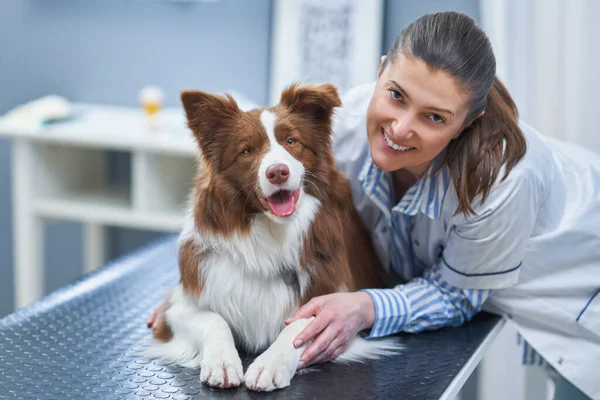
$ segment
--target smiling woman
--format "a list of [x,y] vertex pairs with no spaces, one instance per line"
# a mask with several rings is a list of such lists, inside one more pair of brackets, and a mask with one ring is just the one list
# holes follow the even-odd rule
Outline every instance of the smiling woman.
[[[367,113],[367,128],[373,161],[381,169],[394,172],[393,180],[400,183],[402,193],[423,176],[437,155],[443,154],[444,160],[440,165],[451,163],[450,174],[459,196],[458,212],[474,212],[471,203],[479,195],[485,200],[504,163],[506,176],[526,151],[525,140],[518,126],[516,106],[502,84],[495,76],[495,61],[489,42],[477,36],[475,32],[465,32],[473,39],[472,46],[465,48],[459,40],[448,39],[447,59],[441,59],[438,54],[440,49],[424,26],[413,24],[408,26],[392,45],[387,55],[382,57],[377,82]],[[487,109],[488,115],[481,119]],[[464,62],[465,56],[470,62]]]
[[[595,378],[600,351],[597,311],[588,311],[600,284],[600,158],[579,147],[549,139],[519,119],[516,106],[502,83],[496,77],[496,63],[490,42],[472,18],[454,11],[425,15],[404,28],[387,53],[381,58],[376,82],[357,87],[346,94],[335,125],[334,153],[338,166],[351,182],[354,205],[374,240],[380,260],[392,276],[400,276],[405,283],[386,289],[368,289],[352,293],[338,293],[316,297],[295,313],[289,322],[312,316],[316,317],[297,337],[298,346],[312,341],[300,360],[305,365],[328,361],[347,346],[346,338],[367,325],[366,337],[375,338],[401,332],[416,332],[460,325],[468,321],[485,306],[499,314],[509,314],[530,348],[536,348],[544,362],[588,396],[600,399],[600,386]],[[579,314],[592,316],[583,324]]]
[[[378,81],[370,103],[367,121],[367,130],[373,160],[378,167],[387,171],[406,170],[412,174],[415,180],[421,177],[434,159],[460,131],[468,111],[468,97],[455,83],[454,78],[442,71],[430,71],[422,60],[400,55],[394,63],[387,63],[387,57],[383,57]],[[457,110],[452,112],[449,108]]]
[[[379,261],[392,278],[400,276],[405,283],[382,289],[373,284],[369,289],[304,297],[309,300],[286,321],[290,328],[311,320],[294,339],[294,346],[303,352],[297,367],[329,361],[344,353],[357,333],[364,330],[367,338],[383,337],[404,331],[413,333],[464,324],[483,308],[510,317],[527,344],[526,349],[535,348],[541,358],[531,357],[570,384],[573,389],[567,396],[557,391],[554,399],[600,398],[597,365],[600,355],[600,304],[597,300],[600,278],[600,157],[582,148],[547,138],[518,118],[514,101],[496,76],[496,64],[490,41],[470,17],[452,11],[425,15],[407,26],[381,61],[376,83],[358,86],[345,95],[334,126],[333,155],[321,155],[336,164],[350,182],[352,197],[328,184],[324,189],[332,199],[351,202],[370,234],[379,260],[348,257],[349,262],[357,262],[376,272]],[[291,146],[289,162],[302,156],[304,165],[316,172],[320,154],[310,145]],[[289,135],[273,130],[267,117],[262,121],[274,148],[284,146]],[[331,239],[343,238],[348,225],[330,228],[330,221],[316,213],[314,221],[334,230]],[[317,253],[329,255],[336,242],[327,242]],[[284,179],[285,171],[278,169],[271,178],[276,181]],[[329,128],[318,140],[329,145]],[[270,196],[278,191],[269,189],[267,176],[264,193]],[[338,272],[319,282],[335,281]],[[312,174],[306,174],[303,182],[308,184]],[[360,246],[362,240],[352,240],[353,245]],[[214,140],[214,128],[207,137]],[[226,213],[239,220],[237,213]],[[263,261],[252,263],[263,268]],[[322,97],[331,106],[331,98]],[[202,230],[190,231],[197,236]]]

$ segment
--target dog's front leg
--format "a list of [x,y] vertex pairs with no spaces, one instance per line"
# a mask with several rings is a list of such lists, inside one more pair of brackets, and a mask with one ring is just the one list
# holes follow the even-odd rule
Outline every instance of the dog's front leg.
[[308,324],[313,318],[307,319],[299,319],[284,328],[272,345],[263,353],[249,366],[244,378],[246,386],[251,390],[260,391],[271,391],[289,386],[292,378],[296,372],[301,355],[307,347],[308,343],[298,348],[294,347],[293,342],[296,337]]
[[199,310],[192,300],[183,294],[183,289],[179,288],[174,291],[171,303],[165,313],[166,319],[174,335],[173,343],[193,343],[193,348],[197,349],[200,359],[200,377],[202,382],[213,387],[226,388],[239,386],[242,382],[243,376],[242,364],[235,345],[232,333],[225,319],[220,315],[214,312]]
[[237,351],[231,331],[225,320],[218,314],[210,312],[202,312],[205,322],[211,325],[210,329],[206,329],[203,341],[203,353],[200,366],[201,370],[200,377],[202,382],[210,386],[222,388],[236,387],[241,384],[243,377],[243,370],[241,361]]

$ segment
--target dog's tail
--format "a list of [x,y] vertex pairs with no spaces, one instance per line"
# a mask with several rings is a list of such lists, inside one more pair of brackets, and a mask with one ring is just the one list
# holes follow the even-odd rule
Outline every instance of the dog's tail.
[[338,363],[358,362],[368,360],[374,360],[393,355],[398,354],[402,351],[404,347],[400,342],[398,338],[391,337],[387,338],[370,339],[366,340],[357,336],[345,351],[332,361]]
[[162,315],[155,319],[152,331],[153,336],[143,349],[140,355],[150,359],[156,358],[170,364],[174,364],[186,367],[195,368],[200,365],[201,357],[200,338],[204,335],[203,324],[198,322],[197,313],[197,308],[191,299],[186,296],[181,285],[177,285],[169,294],[166,301],[162,306]]
[[165,363],[177,365],[190,368],[196,368],[200,366],[201,356],[198,348],[192,344],[192,342],[183,340],[180,338],[174,338],[167,342],[160,342],[152,338],[140,352],[140,356],[150,359],[158,359]]

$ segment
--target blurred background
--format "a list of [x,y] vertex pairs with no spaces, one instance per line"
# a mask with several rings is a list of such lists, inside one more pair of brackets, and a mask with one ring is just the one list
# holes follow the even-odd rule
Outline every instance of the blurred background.
[[[157,85],[164,94],[163,107],[179,107],[179,90],[193,88],[214,92],[230,89],[257,105],[269,105],[281,84],[297,72],[309,80],[316,70],[329,72],[314,79],[330,79],[344,88],[374,79],[380,56],[404,26],[427,12],[454,10],[469,14],[487,31],[493,43],[498,62],[498,74],[514,96],[523,119],[548,135],[583,144],[594,151],[600,151],[600,142],[594,121],[598,106],[600,54],[597,39],[600,33],[595,19],[600,11],[600,1],[589,0],[361,0],[365,24],[325,18],[317,2],[299,18],[297,4],[283,0],[101,0],[2,0],[0,4],[0,116],[24,103],[51,94],[62,96],[70,101],[139,108],[139,91],[147,85]],[[463,399],[543,399],[547,394],[547,384],[535,370],[520,366],[521,354],[513,331],[506,329],[461,395]],[[44,220],[42,227],[43,252],[40,256],[46,271],[42,292],[47,293],[81,277],[85,229],[80,222],[52,218]],[[0,137],[0,318],[15,309],[12,177],[14,161],[11,151],[14,141],[9,137]],[[102,258],[107,262],[165,234],[163,230],[107,226],[102,227]],[[307,38],[317,28],[332,35],[314,37],[325,45],[346,42],[334,36],[344,32],[355,39],[354,47],[342,54],[348,64],[360,63],[356,69],[340,70],[340,58],[330,57],[328,65],[319,64],[320,56],[296,43],[298,35]],[[131,180],[132,158],[124,152],[107,151],[108,176],[112,183],[127,185]],[[309,32],[302,27],[313,24]]]

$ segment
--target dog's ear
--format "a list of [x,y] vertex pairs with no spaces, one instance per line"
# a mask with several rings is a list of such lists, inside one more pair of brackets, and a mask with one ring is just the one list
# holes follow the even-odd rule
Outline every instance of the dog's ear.
[[220,138],[227,134],[232,123],[237,117],[241,111],[232,96],[227,93],[223,96],[220,96],[197,90],[186,90],[181,92],[181,101],[187,117],[188,126],[192,131],[204,156],[209,160],[213,158],[220,145]]
[[282,93],[279,103],[294,113],[300,114],[311,121],[321,124],[325,124],[329,130],[333,113],[335,107],[341,106],[341,101],[336,87],[330,83],[320,84],[310,84],[301,86],[295,83],[285,89]]

